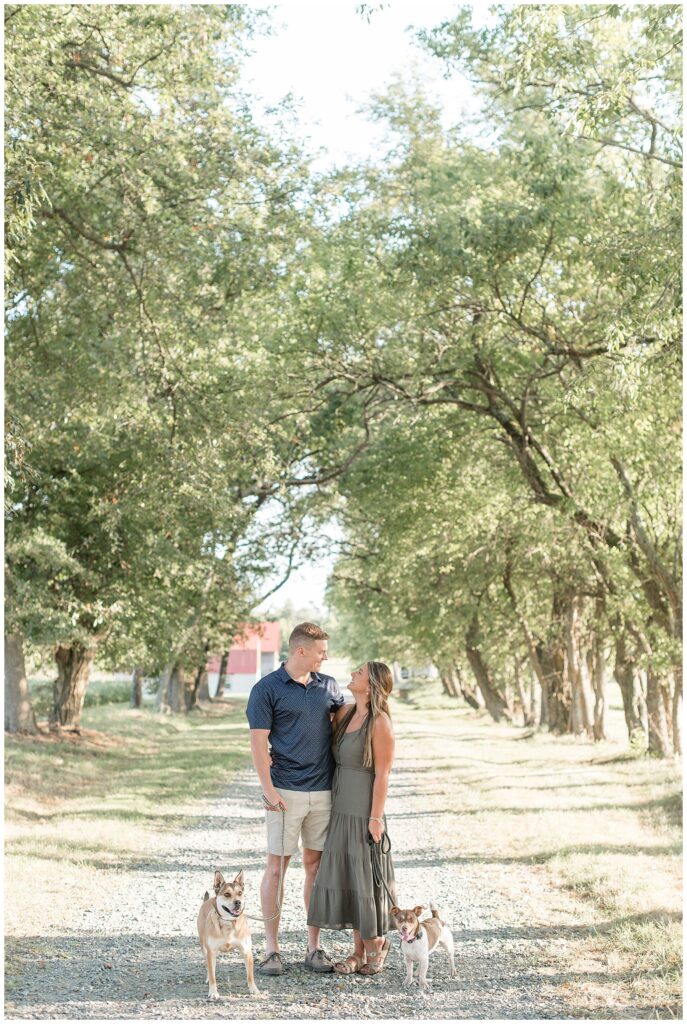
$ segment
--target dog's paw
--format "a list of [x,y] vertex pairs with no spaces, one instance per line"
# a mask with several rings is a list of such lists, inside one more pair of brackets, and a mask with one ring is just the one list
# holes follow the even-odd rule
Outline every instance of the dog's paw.
[[403,982],[403,987],[407,987],[408,988],[413,986],[414,984],[413,980],[411,979],[406,978]]
[[208,993],[208,999],[217,1000],[219,999],[219,994],[217,988],[215,987],[214,989],[210,989]]
[[267,994],[262,992],[255,986],[249,988],[249,993],[252,998],[266,998]]

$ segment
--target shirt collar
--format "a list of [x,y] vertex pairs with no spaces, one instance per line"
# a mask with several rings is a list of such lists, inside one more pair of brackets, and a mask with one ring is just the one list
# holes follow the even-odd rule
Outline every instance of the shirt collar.
[[[282,662],[279,669],[277,671],[280,677],[283,682],[291,682],[297,685],[301,685],[291,678],[285,667],[285,662]],[[310,675],[310,681],[308,685],[314,682],[321,682],[321,676],[317,673],[311,670]]]

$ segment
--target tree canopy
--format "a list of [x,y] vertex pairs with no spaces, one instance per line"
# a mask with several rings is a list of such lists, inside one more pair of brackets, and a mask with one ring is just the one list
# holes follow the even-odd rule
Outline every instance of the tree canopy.
[[512,718],[527,696],[512,685],[525,663],[542,696],[542,721],[555,731],[603,736],[604,676],[611,667],[622,689],[628,726],[662,754],[679,747],[680,651],[681,25],[677,6],[529,5],[495,9],[486,27],[473,28],[469,7],[419,39],[450,76],[455,68],[471,77],[484,103],[478,124],[445,127],[419,82],[399,79],[370,101],[369,115],[388,128],[388,151],[375,161],[316,175],[279,111],[270,128],[259,127],[238,85],[237,68],[264,16],[244,6],[51,7],[7,6],[7,201],[8,627],[32,645],[170,671],[174,663],[194,667],[248,617],[278,562],[288,567],[334,516],[345,533],[329,594],[352,654],[430,660],[496,717]]

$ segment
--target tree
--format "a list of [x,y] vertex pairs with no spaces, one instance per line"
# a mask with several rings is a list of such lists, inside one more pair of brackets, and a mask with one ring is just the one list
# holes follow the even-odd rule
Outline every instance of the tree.
[[[325,385],[343,396],[363,396],[370,410],[389,408],[405,423],[433,425],[436,450],[446,454],[457,422],[474,458],[492,461],[505,453],[538,514],[559,519],[565,540],[581,559],[575,591],[557,586],[566,575],[553,571],[552,633],[534,649],[545,677],[561,680],[550,727],[600,731],[603,701],[600,658],[625,631],[633,639],[635,670],[645,671],[655,717],[667,706],[666,720],[649,726],[649,748],[663,756],[673,751],[668,720],[680,697],[679,503],[674,471],[679,462],[679,173],[665,136],[662,153],[637,154],[626,146],[603,147],[567,132],[535,103],[515,104],[510,86],[488,80],[487,70],[512,59],[502,34],[485,32],[464,42],[464,14],[456,30],[472,71],[485,81],[496,119],[494,136],[485,147],[441,129],[437,114],[418,92],[397,85],[377,101],[373,111],[391,126],[394,146],[383,166],[344,182],[350,209],[330,230],[330,243],[312,288],[312,307],[321,311]],[[647,58],[628,42],[645,18],[645,9],[626,16],[629,34],[619,36],[617,58],[639,75]],[[637,115],[627,103],[618,113],[616,139],[628,140]],[[592,623],[601,611],[601,629],[592,628],[583,659],[575,655],[587,628],[579,620],[584,608]],[[593,78],[593,46],[578,51],[578,76]],[[389,501],[402,501],[408,475],[404,475]],[[328,307],[322,310],[322,280],[328,284]],[[366,575],[363,582],[372,594],[379,581]],[[487,54],[478,61],[470,47],[474,42]],[[643,500],[648,503],[646,518],[636,514]],[[563,35],[566,20],[558,13],[556,24]],[[671,32],[669,17],[655,22]],[[598,22],[606,46],[608,25]],[[331,293],[343,281],[339,303]],[[562,552],[552,549],[554,570]]]
[[21,637],[16,634],[5,634],[5,730],[11,733],[37,733],[36,719],[30,701]]
[[[6,547],[19,624],[30,644],[55,646],[59,672],[54,715],[62,725],[77,725],[94,651],[115,659],[132,650],[148,664],[183,656],[193,660],[217,623],[243,621],[255,597],[253,586],[270,569],[264,544],[247,554],[238,549],[251,521],[301,461],[278,387],[269,406],[264,391],[277,371],[260,333],[278,329],[280,277],[294,258],[302,215],[294,211],[293,196],[305,188],[306,173],[289,142],[257,130],[236,87],[237,65],[257,17],[245,8],[27,7],[6,8],[8,62],[9,234],[19,242],[11,255],[7,332],[8,410],[15,426]],[[288,498],[281,498],[285,518],[291,515]]]
[[612,147],[673,167],[681,167],[682,10],[680,5],[525,4],[511,7],[496,6],[491,24],[476,30],[472,25],[472,9],[464,7],[456,17],[418,35],[428,49],[450,67],[466,73],[491,103],[488,111],[500,115],[505,107],[509,113],[532,109],[542,113],[554,127],[576,139],[593,142],[602,148]]

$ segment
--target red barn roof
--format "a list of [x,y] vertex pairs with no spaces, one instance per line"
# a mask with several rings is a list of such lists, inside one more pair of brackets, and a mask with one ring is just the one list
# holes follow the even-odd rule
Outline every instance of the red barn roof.
[[[251,672],[255,671],[257,667],[256,653],[259,645],[262,653],[279,652],[280,644],[280,634],[279,623],[275,621],[264,621],[247,627],[243,635],[234,636],[231,643],[227,668],[228,674]],[[220,662],[220,654],[212,654],[208,659],[207,670],[211,672],[219,672]]]
[[244,635],[233,638],[231,650],[256,650],[259,644],[262,652],[278,652],[280,647],[280,630],[278,621],[266,621],[248,627]]

